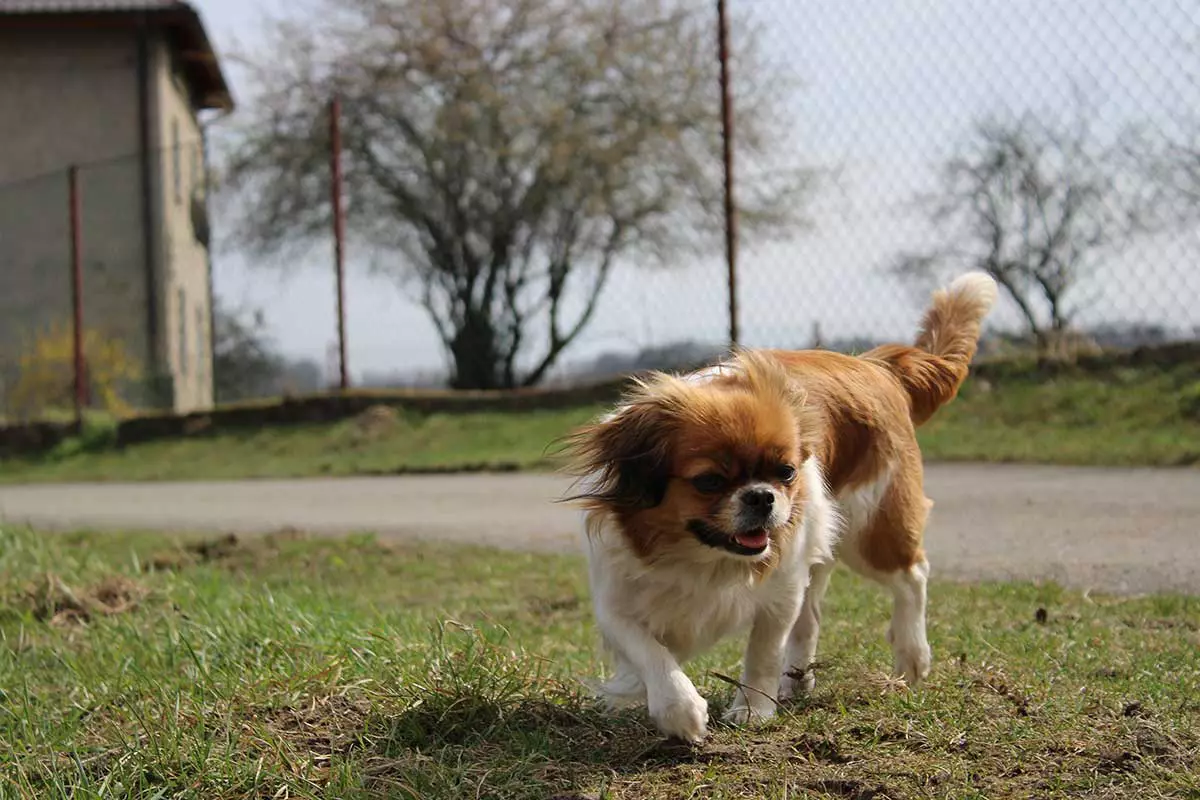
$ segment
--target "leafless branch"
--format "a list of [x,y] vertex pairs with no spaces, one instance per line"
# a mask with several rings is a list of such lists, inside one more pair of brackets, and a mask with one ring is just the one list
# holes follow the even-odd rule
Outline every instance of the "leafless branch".
[[[342,98],[348,230],[375,250],[377,267],[419,284],[419,298],[454,361],[454,385],[482,388],[536,383],[592,320],[609,277],[618,263],[654,265],[687,249],[710,246],[719,230],[711,217],[720,196],[720,135],[711,11],[679,0],[317,0],[320,26],[288,18],[274,24],[260,57],[247,59],[255,85],[249,113],[234,132],[226,167],[227,186],[239,199],[239,241],[265,256],[324,236],[329,220],[325,110],[334,91]],[[742,220],[749,235],[787,235],[799,224],[816,175],[787,151],[784,78],[756,62],[756,31],[743,23],[737,27],[739,132],[746,156],[772,176],[745,188]]]
[[1105,259],[1149,227],[1135,203],[1120,192],[1121,161],[1113,157],[1117,145],[1098,141],[1085,110],[1079,109],[1071,122],[1059,125],[1027,114],[1016,119],[980,121],[960,150],[942,166],[940,190],[923,202],[941,243],[924,251],[901,254],[890,267],[899,274],[917,280],[943,270],[983,269],[991,274],[1020,311],[1029,330],[1043,347],[1068,328],[1079,308],[1073,304],[1073,290]]

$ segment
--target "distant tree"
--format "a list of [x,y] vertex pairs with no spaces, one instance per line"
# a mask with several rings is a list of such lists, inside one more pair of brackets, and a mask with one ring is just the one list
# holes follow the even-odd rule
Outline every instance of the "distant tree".
[[[1162,231],[1192,233],[1200,219],[1200,109],[1184,94],[1169,92],[1178,103],[1165,115],[1149,115],[1124,132],[1122,143],[1125,157],[1134,166],[1141,181],[1140,187],[1151,218]],[[1200,67],[1200,39],[1181,37],[1173,45],[1169,54],[1193,86]]]
[[320,365],[317,361],[310,359],[285,359],[281,375],[279,377],[280,384],[278,393],[285,394],[293,394],[317,391],[324,388],[324,376]]
[[266,323],[261,310],[232,309],[217,299],[214,311],[214,384],[217,403],[225,403],[254,398],[321,389],[322,379],[320,366],[315,361],[289,359],[279,352],[266,331]]
[[1193,216],[1200,211],[1200,133],[1192,131],[1189,137],[1167,143],[1163,177],[1175,190],[1177,194],[1191,209]]
[[1167,132],[1156,128],[1144,127],[1126,139],[1126,153],[1131,162],[1138,166],[1147,188],[1148,205],[1153,208],[1156,218],[1169,227],[1182,227],[1189,230],[1200,218],[1200,117],[1196,117],[1185,129]]
[[1121,349],[1160,345],[1168,343],[1176,332],[1160,324],[1148,323],[1111,323],[1090,328],[1087,333],[1099,346]]
[[[326,235],[330,225],[328,103],[335,94],[342,98],[347,220],[356,242],[371,244],[377,268],[398,276],[415,289],[452,361],[452,385],[467,389],[537,384],[588,325],[617,260],[660,261],[711,246],[720,230],[721,144],[714,13],[709,5],[674,0],[320,0],[314,17],[273,22],[259,57],[247,59],[253,95],[226,162],[227,185],[242,194],[239,240],[261,256]],[[738,23],[734,66],[739,153],[755,160],[755,178],[740,185],[742,224],[765,235],[788,233],[798,221],[814,177],[810,170],[794,168],[783,114],[788,97],[786,76],[755,62],[757,33]]]
[[892,266],[901,276],[922,282],[943,272],[977,269],[990,273],[1015,304],[1040,348],[1047,348],[1068,329],[1079,308],[1072,293],[1103,259],[1112,255],[1146,225],[1143,213],[1122,188],[1123,163],[1115,145],[1101,146],[1085,114],[1079,113],[1071,123],[1057,126],[1027,115],[1012,121],[990,119],[977,124],[968,143],[942,165],[939,190],[918,199],[928,213],[939,243],[926,249],[901,254]]
[[213,373],[216,402],[223,403],[259,396],[264,386],[273,380],[281,369],[282,360],[272,347],[265,330],[265,320],[261,310],[247,311],[231,309],[215,299],[214,318]]

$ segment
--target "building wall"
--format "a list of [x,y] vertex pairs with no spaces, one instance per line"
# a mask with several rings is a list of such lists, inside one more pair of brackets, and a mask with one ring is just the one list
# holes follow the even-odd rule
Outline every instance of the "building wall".
[[173,54],[162,35],[152,35],[149,45],[150,185],[150,230],[154,261],[153,298],[146,273],[138,71],[138,33],[133,29],[0,30],[0,401],[15,377],[15,364],[30,341],[55,327],[68,330],[71,318],[70,241],[67,165],[78,164],[81,195],[85,328],[122,343],[143,376],[125,389],[126,398],[137,406],[169,406],[181,412],[209,408],[213,400],[210,343],[209,256],[193,225],[193,197],[204,188],[205,165],[201,129]]
[[[67,165],[78,164],[81,195],[85,327],[121,341],[136,362],[147,363],[151,354],[144,311],[147,299],[141,217],[136,40],[133,31],[103,29],[85,30],[0,30],[0,380],[13,378],[12,366],[27,342],[56,326],[70,326],[70,240]],[[128,391],[135,395],[144,387],[130,386]]]
[[160,153],[162,216],[161,220],[163,265],[161,288],[162,334],[167,351],[164,363],[168,365],[173,382],[177,410],[188,411],[209,408],[214,403],[209,330],[211,316],[208,248],[198,238],[193,203],[204,203],[206,164],[202,133],[184,78],[169,48],[161,42],[155,52],[155,101],[158,108],[157,135],[162,145]]

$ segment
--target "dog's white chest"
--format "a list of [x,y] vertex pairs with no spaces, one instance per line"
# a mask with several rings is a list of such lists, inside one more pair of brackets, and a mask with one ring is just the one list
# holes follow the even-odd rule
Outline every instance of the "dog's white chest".
[[634,600],[635,607],[641,611],[646,628],[680,660],[685,660],[708,649],[724,638],[747,631],[752,621],[760,593],[751,585],[714,585],[697,576],[690,580],[675,582],[671,585],[645,587]]
[[728,563],[684,563],[677,565],[659,564],[649,569],[621,542],[619,532],[602,523],[587,540],[591,583],[598,612],[604,615],[615,615],[634,622],[666,647],[680,660],[699,654],[723,638],[747,631],[770,583],[754,579],[748,569],[731,569]]

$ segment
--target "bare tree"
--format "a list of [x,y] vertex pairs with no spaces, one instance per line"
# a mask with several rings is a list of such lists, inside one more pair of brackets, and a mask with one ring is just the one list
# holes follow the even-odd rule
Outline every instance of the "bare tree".
[[1193,221],[1200,209],[1200,133],[1193,129],[1189,135],[1168,143],[1165,149],[1162,178],[1175,191],[1176,195],[1190,210]]
[[1200,118],[1187,119],[1174,130],[1145,126],[1125,137],[1124,151],[1129,162],[1135,166],[1143,180],[1147,206],[1153,210],[1153,217],[1167,230],[1190,229],[1200,217]]
[[1069,124],[1053,125],[1027,115],[1012,121],[989,119],[977,124],[968,143],[942,165],[938,191],[920,198],[941,243],[923,251],[903,253],[892,266],[901,276],[920,280],[945,270],[981,269],[992,275],[1015,304],[1041,349],[1047,348],[1069,329],[1073,316],[1080,310],[1072,295],[1079,284],[1104,259],[1120,249],[1143,225],[1141,212],[1125,190],[1116,145],[1101,147],[1086,114],[1080,112]]
[[[706,5],[659,0],[326,0],[317,9],[320,25],[294,19],[275,22],[261,57],[249,64],[255,96],[227,161],[227,178],[242,198],[239,240],[261,256],[325,235],[329,221],[327,107],[335,93],[342,98],[348,225],[358,241],[372,243],[376,266],[414,286],[453,362],[453,385],[465,389],[537,384],[587,325],[618,260],[657,265],[711,245],[720,227],[720,130],[714,21]],[[735,70],[740,147],[757,161],[756,178],[740,187],[744,226],[767,234],[788,232],[797,223],[814,175],[806,169],[771,169],[771,156],[786,144],[784,78],[754,63],[756,32],[742,25]]]
[[319,365],[307,359],[293,360],[281,353],[266,331],[266,322],[260,309],[231,308],[218,298],[214,309],[213,376],[217,403],[223,403],[295,392],[312,392],[321,388],[322,378]]

